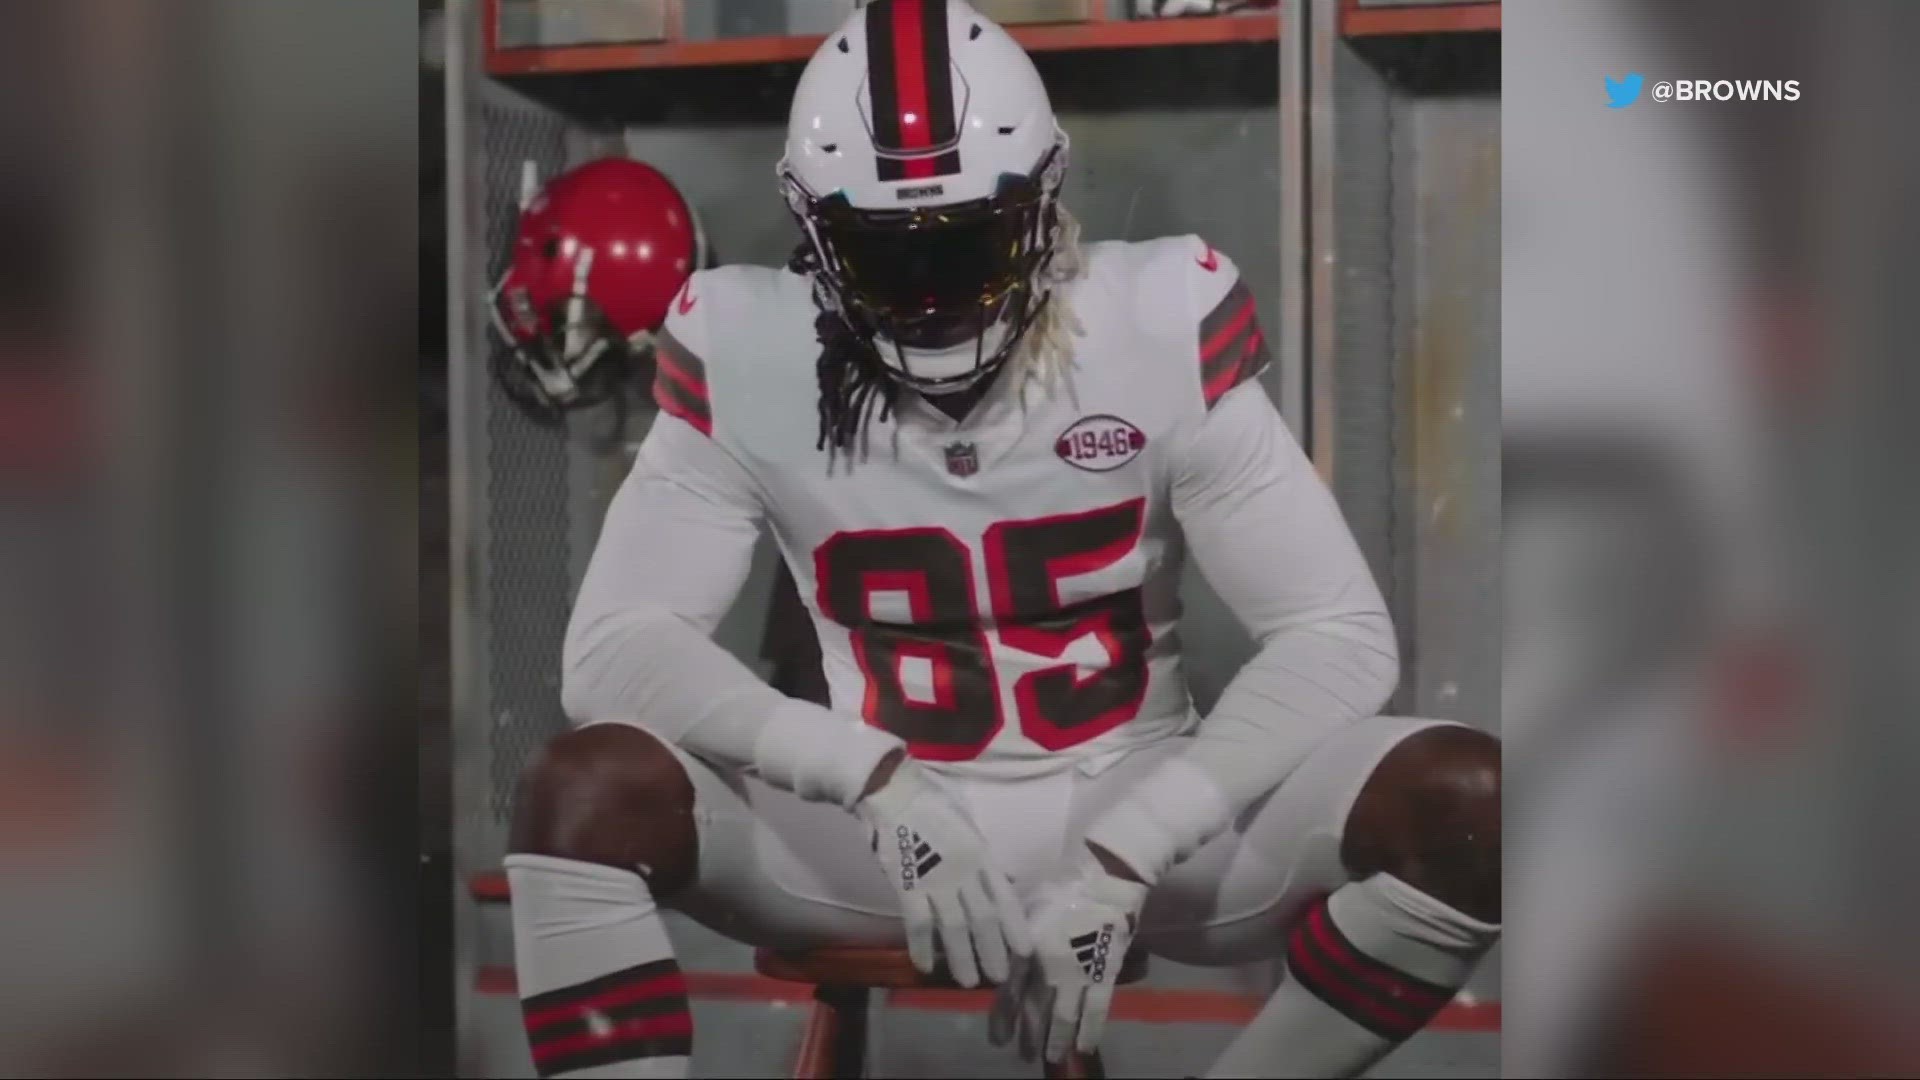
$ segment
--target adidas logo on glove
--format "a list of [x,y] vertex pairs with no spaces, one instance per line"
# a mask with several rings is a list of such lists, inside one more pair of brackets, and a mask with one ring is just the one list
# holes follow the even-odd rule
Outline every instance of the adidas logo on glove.
[[904,825],[898,825],[895,831],[900,860],[900,869],[903,891],[912,891],[915,887],[916,880],[927,876],[941,861],[940,856],[917,834]]
[[1107,923],[1096,933],[1089,933],[1072,938],[1070,942],[1082,967],[1092,982],[1101,983],[1104,978],[1113,930],[1113,924]]

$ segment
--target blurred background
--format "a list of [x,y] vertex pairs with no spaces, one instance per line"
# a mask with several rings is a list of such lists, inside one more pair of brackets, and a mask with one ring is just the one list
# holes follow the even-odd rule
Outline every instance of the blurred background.
[[[1507,5],[1504,87],[1503,360],[1506,653],[1502,710],[1508,750],[1505,1065],[1511,1076],[1890,1076],[1914,1073],[1914,756],[1915,586],[1912,536],[1914,367],[1907,338],[1914,281],[1914,77],[1907,61],[1920,10],[1899,3],[1548,3]],[[1798,80],[1795,100],[1658,100],[1657,82]],[[1639,101],[1610,109],[1604,79],[1643,78]]]
[[0,34],[0,625],[0,1071],[12,1075],[338,1075],[412,1069],[425,1027],[418,975],[414,648],[415,292],[417,13],[407,5],[94,2],[14,5]]
[[[1500,4],[1494,3],[1134,3],[1130,0],[989,0],[979,8],[1008,24],[1034,54],[1073,146],[1065,201],[1093,240],[1201,234],[1235,260],[1254,293],[1278,359],[1265,385],[1334,487],[1394,610],[1406,666],[1395,708],[1498,728]],[[614,400],[555,420],[527,412],[495,379],[503,344],[487,331],[486,292],[505,270],[528,163],[540,181],[602,155],[627,155],[661,169],[693,206],[716,261],[783,265],[800,237],[774,184],[791,94],[806,59],[855,0],[717,0],[695,3],[456,0],[435,13],[430,36],[442,34],[450,268],[447,409],[452,549],[450,758],[453,868],[470,890],[458,906],[459,1065],[466,1075],[532,1075],[512,988],[510,925],[499,870],[515,778],[530,754],[561,727],[557,663],[568,612],[606,507],[655,414],[644,356]],[[754,977],[750,950],[674,918],[676,949],[693,985],[697,1028],[730,1036],[696,1040],[693,1070],[700,1075],[785,1075],[811,1009],[806,988]],[[1200,1073],[1274,983],[1268,966],[1210,972],[1157,961],[1106,1045],[1116,1076]],[[881,1010],[871,1064],[882,1075],[1026,1076],[1032,1068],[985,1045],[984,998],[960,995],[932,1007],[910,996]],[[1498,959],[1441,1023],[1382,1066],[1379,1075],[1493,1076],[1498,1067]],[[756,669],[779,680],[793,645],[779,630],[784,582],[770,541],[717,639]],[[1187,676],[1207,709],[1252,647],[1197,574],[1185,586]]]

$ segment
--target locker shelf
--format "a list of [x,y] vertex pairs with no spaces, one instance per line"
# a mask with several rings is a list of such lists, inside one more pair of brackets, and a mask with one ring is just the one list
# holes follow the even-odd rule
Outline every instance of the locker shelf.
[[[491,76],[511,76],[612,71],[638,69],[756,65],[807,60],[825,39],[822,35],[756,37],[643,44],[489,49],[485,68]],[[1039,52],[1236,44],[1278,41],[1280,28],[1277,13],[1149,20],[1112,20],[1010,27],[1008,31],[1030,51]]]
[[1349,37],[1372,37],[1471,32],[1499,32],[1501,28],[1501,4],[1495,0],[1444,4],[1362,5],[1356,0],[1343,0],[1340,27],[1343,35]]

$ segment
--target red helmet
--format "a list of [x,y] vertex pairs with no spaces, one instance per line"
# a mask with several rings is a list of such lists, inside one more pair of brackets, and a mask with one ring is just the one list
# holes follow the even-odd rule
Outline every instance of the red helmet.
[[493,293],[489,307],[496,330],[510,347],[506,365],[496,369],[511,397],[545,414],[592,404],[609,396],[625,373],[622,353],[646,347],[665,319],[670,304],[704,256],[702,238],[689,204],[666,177],[650,166],[626,158],[606,158],[584,164],[553,178],[522,207],[510,266]]

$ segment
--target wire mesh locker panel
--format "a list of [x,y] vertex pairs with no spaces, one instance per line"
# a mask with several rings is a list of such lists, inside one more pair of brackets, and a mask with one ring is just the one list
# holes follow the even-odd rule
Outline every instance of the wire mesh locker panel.
[[[476,530],[469,620],[476,633],[473,716],[456,717],[456,757],[471,766],[484,761],[485,798],[468,800],[462,808],[466,858],[475,862],[494,862],[502,854],[515,777],[530,753],[564,724],[558,694],[560,649],[569,605],[570,471],[566,429],[528,417],[485,372],[501,361],[501,345],[488,334],[475,342],[485,355],[485,370],[470,372],[468,400],[460,402],[477,436],[467,462]],[[474,102],[478,189],[475,200],[484,236],[473,257],[484,260],[488,282],[503,272],[516,221],[523,163],[531,161],[544,177],[559,171],[567,161],[565,118],[482,79]],[[477,366],[480,357],[456,357],[455,361]]]

